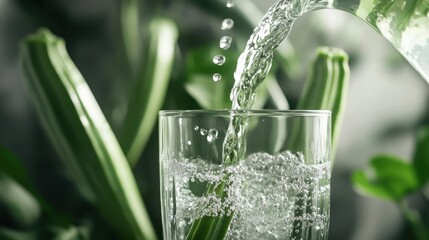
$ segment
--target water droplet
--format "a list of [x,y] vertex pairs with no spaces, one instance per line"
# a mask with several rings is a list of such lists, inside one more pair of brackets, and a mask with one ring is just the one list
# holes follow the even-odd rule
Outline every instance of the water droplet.
[[235,3],[231,0],[228,0],[226,4],[227,7],[230,8],[234,7]]
[[223,30],[227,30],[233,28],[234,24],[234,21],[232,19],[228,18],[226,19],[224,19],[222,23],[221,28]]
[[219,45],[221,49],[226,50],[230,48],[232,42],[232,38],[229,36],[224,36],[220,39],[220,43]]
[[195,126],[194,129],[195,131],[199,130],[199,126]]
[[190,145],[193,143],[190,141],[188,141],[187,144]]
[[216,74],[213,74],[213,81],[217,82],[221,80],[222,79],[222,75],[218,73],[214,73]]
[[207,134],[207,130],[202,128],[200,130],[200,134],[204,136],[205,135]]
[[217,138],[218,134],[218,131],[215,129],[210,129],[208,132],[207,137],[207,141],[210,143],[214,142]]
[[223,65],[225,63],[226,59],[224,55],[217,55],[213,57],[213,63],[220,66],[221,65]]

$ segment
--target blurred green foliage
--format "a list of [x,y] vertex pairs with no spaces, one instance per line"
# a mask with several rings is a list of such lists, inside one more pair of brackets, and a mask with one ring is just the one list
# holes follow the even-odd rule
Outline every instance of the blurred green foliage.
[[407,201],[408,198],[417,192],[422,192],[427,185],[429,178],[429,128],[425,127],[419,131],[417,135],[413,161],[411,163],[407,161],[394,156],[384,155],[376,156],[370,160],[370,167],[369,171],[357,170],[352,176],[352,182],[356,190],[363,195],[390,201],[397,205],[399,209],[405,218],[411,225],[416,239],[423,240],[429,239],[429,225],[422,220],[419,212],[409,207]]

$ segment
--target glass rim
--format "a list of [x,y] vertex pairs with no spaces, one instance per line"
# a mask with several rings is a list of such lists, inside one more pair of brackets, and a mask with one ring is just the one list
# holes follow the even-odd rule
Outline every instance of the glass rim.
[[168,117],[191,117],[206,116],[227,117],[240,115],[247,116],[261,116],[259,117],[268,116],[289,116],[312,117],[331,116],[331,110],[280,110],[274,109],[252,110],[228,110],[223,110],[159,110],[159,116]]

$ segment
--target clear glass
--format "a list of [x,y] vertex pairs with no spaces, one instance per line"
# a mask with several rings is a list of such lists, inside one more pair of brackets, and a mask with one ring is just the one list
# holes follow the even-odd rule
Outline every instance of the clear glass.
[[[211,230],[220,231],[225,228],[225,239],[327,239],[329,224],[331,160],[330,156],[331,142],[331,113],[327,111],[228,111],[160,111],[160,165],[162,210],[164,239],[199,239]],[[245,150],[243,158],[232,164],[223,164],[223,144],[231,119],[240,115],[246,119]],[[210,223],[200,235],[190,236],[190,232],[196,223],[202,224],[203,220]],[[221,218],[230,220],[227,224],[220,227],[212,223]]]

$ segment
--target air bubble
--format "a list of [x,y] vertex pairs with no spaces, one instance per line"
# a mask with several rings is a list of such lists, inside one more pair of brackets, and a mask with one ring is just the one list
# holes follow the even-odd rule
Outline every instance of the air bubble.
[[226,4],[227,8],[231,8],[235,6],[235,4],[232,0],[228,0]]
[[195,131],[199,130],[199,126],[195,126],[194,129]]
[[224,19],[222,23],[221,28],[223,30],[228,30],[232,28],[233,28],[234,24],[234,21],[232,19],[228,18],[226,19]]
[[222,75],[218,73],[214,73],[216,74],[213,74],[213,81],[217,82],[221,80],[222,79]]
[[232,41],[232,37],[228,36],[223,36],[220,40],[220,41],[219,45],[221,49],[226,50],[230,48]]
[[204,136],[205,135],[207,134],[207,130],[202,128],[200,130],[200,134]]
[[224,55],[217,55],[213,57],[213,63],[220,66],[221,65],[223,65],[225,63],[226,59]]
[[218,131],[215,129],[210,129],[208,132],[207,137],[207,141],[210,143],[214,142],[217,138],[218,134]]
[[188,141],[187,144],[190,145],[193,143],[190,141]]

